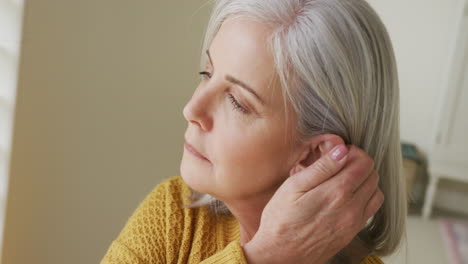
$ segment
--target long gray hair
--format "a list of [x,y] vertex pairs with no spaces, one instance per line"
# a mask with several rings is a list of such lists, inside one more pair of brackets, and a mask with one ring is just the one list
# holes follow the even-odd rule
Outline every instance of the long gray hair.
[[[368,153],[374,160],[374,166],[380,177],[379,186],[385,196],[385,201],[377,213],[358,235],[359,239],[369,245],[372,252],[381,256],[389,255],[397,249],[406,233],[406,218],[407,202],[405,184],[402,172],[402,159],[399,124],[399,88],[396,64],[392,45],[387,30],[377,14],[365,0],[214,0],[214,8],[209,21],[202,50],[201,68],[205,63],[204,52],[208,48],[223,22],[228,18],[244,16],[266,24],[274,28],[268,41],[269,49],[273,55],[285,102],[291,106],[297,116],[296,131],[299,139],[304,141],[313,136],[326,133],[338,135],[348,144],[356,145]],[[218,211],[228,210],[221,202],[207,195],[200,194],[194,201],[193,205],[197,206],[209,204]]]

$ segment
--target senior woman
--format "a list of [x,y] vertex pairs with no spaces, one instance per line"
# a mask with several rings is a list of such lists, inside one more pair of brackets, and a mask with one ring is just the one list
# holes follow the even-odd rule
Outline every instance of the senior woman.
[[399,138],[399,90],[396,66],[392,46],[386,29],[374,10],[363,0],[216,0],[206,33],[202,56],[201,82],[182,111],[188,123],[179,176],[170,178],[157,185],[139,206],[109,248],[101,263],[382,263],[379,257],[389,255],[398,248],[405,233],[406,199],[401,170],[401,152]]

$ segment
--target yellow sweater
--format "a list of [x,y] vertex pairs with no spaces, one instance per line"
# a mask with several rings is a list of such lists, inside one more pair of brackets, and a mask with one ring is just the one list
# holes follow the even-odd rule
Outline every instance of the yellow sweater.
[[[240,235],[237,220],[231,216],[213,215],[207,207],[193,208],[183,208],[182,204],[188,204],[189,200],[190,190],[179,175],[165,180],[156,186],[139,205],[118,236],[111,244],[100,264],[131,264],[176,263],[182,264],[189,263],[201,263],[205,264],[218,263],[247,264],[240,243]],[[379,264],[384,263],[376,256],[371,256],[364,259],[360,264]]]

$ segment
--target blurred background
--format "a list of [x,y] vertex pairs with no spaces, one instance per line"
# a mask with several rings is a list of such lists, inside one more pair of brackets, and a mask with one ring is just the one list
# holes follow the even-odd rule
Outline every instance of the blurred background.
[[[43,264],[68,263],[98,263],[137,205],[162,179],[179,174],[179,165],[183,149],[183,134],[187,125],[181,111],[198,84],[199,57],[204,31],[212,5],[205,0],[160,1],[92,0],[42,0],[38,1],[0,0],[0,230],[1,264],[31,263]],[[468,242],[468,142],[467,138],[468,124],[468,4],[466,0],[369,0],[386,25],[392,39],[398,63],[401,93],[401,133],[405,169],[410,199],[407,247],[385,259],[385,263],[467,263]]]

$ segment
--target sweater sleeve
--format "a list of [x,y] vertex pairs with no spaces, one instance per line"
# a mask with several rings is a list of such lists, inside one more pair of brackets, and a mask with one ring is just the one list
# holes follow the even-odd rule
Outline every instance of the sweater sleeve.
[[218,252],[206,259],[199,263],[202,264],[247,264],[247,262],[244,255],[242,247],[240,245],[239,241],[232,241],[222,250]]
[[162,182],[153,189],[138,206],[126,223],[118,236],[111,244],[101,262],[101,264],[131,264],[165,263],[166,258],[166,250],[165,246],[166,242],[165,228],[166,224],[166,214],[165,207],[167,187],[167,182]]
[[118,264],[116,263],[122,264],[126,264],[130,263],[135,264],[143,264],[144,262],[135,254],[128,248],[124,245],[120,244],[117,240],[114,240],[110,246],[105,256],[101,261],[100,264]]
[[[208,258],[202,261],[200,264],[248,264],[243,253],[243,250],[238,241],[232,241],[232,242],[221,251],[220,251]],[[373,255],[374,256],[369,256],[364,259],[360,264],[384,264],[381,259],[377,256]]]

